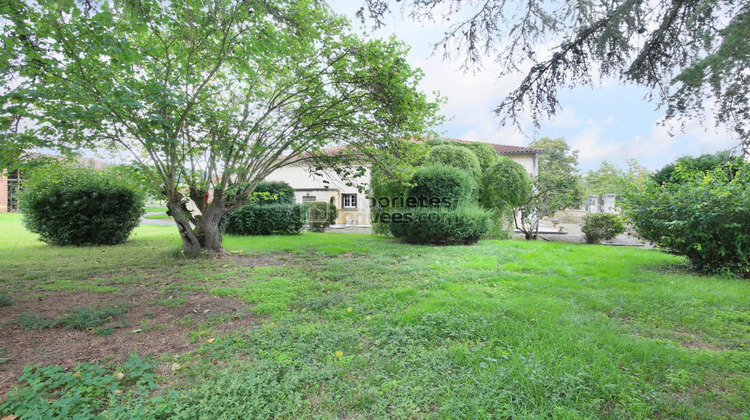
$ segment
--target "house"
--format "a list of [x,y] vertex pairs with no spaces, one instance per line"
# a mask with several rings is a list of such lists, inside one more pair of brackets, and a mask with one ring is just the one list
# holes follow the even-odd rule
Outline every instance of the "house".
[[[367,197],[367,189],[370,177],[369,168],[362,177],[355,180],[349,180],[343,179],[332,170],[323,171],[322,176],[311,174],[307,163],[299,162],[277,169],[265,178],[269,181],[285,181],[294,189],[296,203],[302,203],[316,201],[324,201],[334,204],[337,208],[339,213],[336,225],[363,226],[370,226],[370,201]],[[516,146],[495,144],[489,144],[502,156],[506,156],[518,163],[532,176],[536,176],[538,169],[538,155],[543,152],[539,149]],[[444,139],[452,141],[470,143],[469,141],[456,139]]]

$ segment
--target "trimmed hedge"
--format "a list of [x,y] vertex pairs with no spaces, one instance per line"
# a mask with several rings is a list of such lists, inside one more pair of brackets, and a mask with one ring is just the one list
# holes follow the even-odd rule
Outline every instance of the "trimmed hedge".
[[394,237],[401,238],[410,243],[419,244],[431,244],[446,245],[469,244],[475,243],[486,235],[490,227],[490,216],[488,212],[473,206],[463,206],[456,208],[415,208],[391,212],[390,232]]
[[38,170],[24,183],[24,190],[20,197],[20,205],[25,226],[30,231],[40,235],[40,240],[50,244],[63,246],[106,245],[118,244],[126,241],[134,228],[138,226],[144,211],[145,194],[113,172],[55,164]]
[[226,233],[241,235],[294,235],[300,233],[305,223],[305,212],[302,206],[298,204],[270,204],[258,205],[254,204],[241,207],[229,213],[226,217],[226,221],[224,227]]
[[294,189],[287,183],[282,181],[261,181],[255,189],[252,198],[256,201],[252,204],[265,205],[275,205],[279,204],[292,205],[296,204],[295,203]]
[[609,213],[594,213],[586,215],[583,219],[583,224],[581,228],[586,243],[591,244],[597,244],[604,240],[609,240],[613,239],[618,235],[625,232],[624,222],[621,216]]
[[335,205],[327,202],[310,202],[305,204],[309,230],[316,232],[322,232],[331,225],[334,224],[338,216],[338,210]]
[[434,165],[443,165],[457,168],[467,172],[477,179],[481,176],[482,171],[478,157],[468,148],[459,146],[446,144],[432,147],[425,161],[425,166]]
[[413,186],[407,191],[406,207],[447,207],[452,208],[464,205],[476,203],[477,195],[477,183],[467,172],[454,167],[439,165],[432,165],[419,168],[412,179]]

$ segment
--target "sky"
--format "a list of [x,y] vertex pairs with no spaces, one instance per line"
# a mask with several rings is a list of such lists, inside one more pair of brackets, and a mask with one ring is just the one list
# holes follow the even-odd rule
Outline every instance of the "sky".
[[356,11],[362,5],[362,0],[328,0],[333,11],[349,17],[355,29],[369,37],[386,38],[394,35],[412,48],[407,58],[412,66],[421,68],[425,75],[420,87],[426,92],[438,91],[448,100],[442,111],[450,119],[436,130],[449,137],[492,143],[525,146],[535,139],[545,137],[564,137],[572,148],[579,151],[579,165],[582,170],[595,169],[604,159],[624,167],[626,159],[638,159],[644,168],[658,169],[684,155],[696,155],[735,147],[738,143],[727,130],[715,128],[713,122],[688,121],[682,131],[677,127],[666,127],[658,123],[664,115],[664,109],[657,109],[657,103],[645,100],[647,90],[637,86],[625,85],[615,80],[606,80],[594,87],[584,86],[562,91],[559,97],[561,108],[553,119],[541,121],[540,129],[535,130],[530,124],[521,131],[511,126],[500,127],[500,119],[492,110],[518,85],[524,75],[520,74],[499,78],[498,68],[490,59],[483,62],[483,70],[473,73],[462,72],[459,61],[445,61],[439,56],[432,56],[432,44],[439,41],[448,24],[415,22],[396,13],[385,18],[386,26],[373,32],[371,25],[361,25],[355,18]]

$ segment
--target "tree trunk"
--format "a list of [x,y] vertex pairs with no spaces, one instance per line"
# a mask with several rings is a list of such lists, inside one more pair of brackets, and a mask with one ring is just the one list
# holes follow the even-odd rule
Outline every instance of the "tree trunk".
[[215,190],[213,201],[205,208],[205,212],[199,220],[197,230],[201,231],[198,237],[201,242],[202,249],[210,253],[219,253],[223,252],[222,244],[223,236],[219,226],[222,218],[225,212],[225,207],[223,199],[223,195],[219,192]]
[[204,212],[200,215],[192,216],[184,210],[180,199],[168,202],[167,206],[173,219],[174,219],[183,242],[183,250],[189,256],[196,256],[202,253],[222,253],[222,234],[219,225],[224,214],[225,208],[223,195],[219,192],[214,192],[214,200],[210,203],[204,204]]
[[186,215],[181,203],[182,202],[178,199],[168,201],[167,206],[170,214],[178,227],[178,230],[183,242],[183,249],[188,256],[195,256],[201,253],[201,244],[194,232],[190,221]]

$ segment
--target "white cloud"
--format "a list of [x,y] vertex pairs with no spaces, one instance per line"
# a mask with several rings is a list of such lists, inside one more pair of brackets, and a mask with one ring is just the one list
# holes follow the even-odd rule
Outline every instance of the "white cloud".
[[626,159],[633,158],[640,160],[647,167],[653,169],[659,168],[683,155],[698,155],[704,153],[710,153],[735,147],[739,143],[728,131],[720,129],[704,128],[698,121],[692,120],[686,123],[683,131],[672,130],[658,121],[653,122],[649,131],[644,135],[637,135],[628,139],[614,139],[606,127],[615,121],[611,117],[599,122],[588,122],[583,130],[569,139],[572,148],[579,150],[579,160],[582,167],[588,169],[595,167],[603,160],[622,164]]

